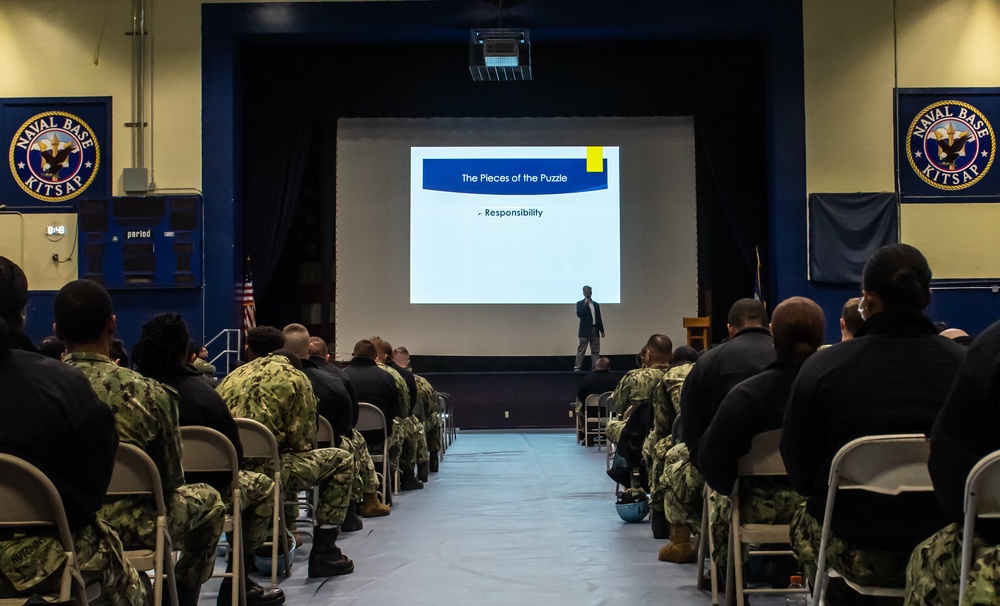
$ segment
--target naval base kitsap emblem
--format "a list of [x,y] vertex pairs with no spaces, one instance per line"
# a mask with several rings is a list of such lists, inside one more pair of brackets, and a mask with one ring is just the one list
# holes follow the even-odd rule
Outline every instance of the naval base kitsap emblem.
[[980,110],[965,102],[953,100],[935,102],[921,110],[910,124],[906,139],[906,152],[911,167],[922,180],[935,188],[943,190],[961,190],[972,186],[981,180],[990,169],[995,158],[996,144],[992,126]]
[[70,113],[58,111],[50,111],[37,114],[25,122],[16,132],[11,143],[9,157],[10,167],[16,181],[25,192],[35,198],[48,202],[58,202],[68,200],[81,194],[92,182],[100,166],[100,151],[98,141],[89,125],[78,117]]

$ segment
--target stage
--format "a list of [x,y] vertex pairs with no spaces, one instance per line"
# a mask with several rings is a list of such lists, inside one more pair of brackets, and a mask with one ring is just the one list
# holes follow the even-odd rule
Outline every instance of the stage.
[[[420,373],[440,392],[449,394],[448,403],[453,408],[454,424],[459,429],[498,429],[574,427],[573,408],[579,383],[589,373],[568,371],[518,371],[514,372],[438,372]],[[624,372],[614,372],[615,376],[622,376]]]

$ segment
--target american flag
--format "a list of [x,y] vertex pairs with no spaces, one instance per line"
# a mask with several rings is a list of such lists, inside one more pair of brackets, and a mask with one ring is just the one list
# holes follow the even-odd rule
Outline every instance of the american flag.
[[767,306],[766,302],[763,297],[760,268],[761,270],[761,264],[759,250],[755,245],[756,261],[756,281],[755,286],[754,299],[762,302],[766,310]]
[[256,327],[255,307],[252,274],[250,267],[250,258],[247,256],[246,265],[246,270],[242,296],[243,314],[243,329],[245,334],[252,328]]

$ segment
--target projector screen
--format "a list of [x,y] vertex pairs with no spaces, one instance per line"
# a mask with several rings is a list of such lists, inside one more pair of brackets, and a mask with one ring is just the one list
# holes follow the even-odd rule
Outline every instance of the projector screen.
[[686,340],[681,317],[697,315],[697,246],[694,129],[691,117],[664,118],[515,118],[339,119],[337,131],[337,175],[335,352],[338,359],[349,359],[356,340],[378,335],[416,355],[487,356],[573,356],[578,342],[575,304],[585,283],[593,288],[594,301],[600,302],[607,335],[601,344],[603,354],[635,354],[653,332],[666,334],[679,344]]
[[[618,149],[597,147],[415,147],[411,149],[410,232],[410,304],[555,304],[575,302],[575,292],[585,283],[602,293],[603,303],[620,303],[619,181]],[[595,224],[602,226],[603,237],[588,243],[588,254],[580,254],[576,246]],[[458,256],[444,243],[452,240],[464,253]]]

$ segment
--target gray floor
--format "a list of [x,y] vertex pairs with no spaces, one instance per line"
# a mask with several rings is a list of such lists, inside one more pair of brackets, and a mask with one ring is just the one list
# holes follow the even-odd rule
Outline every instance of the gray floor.
[[[665,604],[708,606],[709,594],[694,589],[696,566],[659,563],[655,557],[663,541],[653,540],[648,523],[626,524],[614,512],[613,482],[604,475],[605,453],[577,445],[571,433],[495,433],[463,432],[448,450],[437,472],[423,490],[397,494],[391,516],[364,520],[365,529],[342,536],[338,543],[357,566],[353,575],[324,579],[307,579],[307,545],[295,555],[291,578],[279,580],[290,604],[442,605],[463,604],[496,604],[526,606],[549,604]],[[212,580],[203,590],[201,604],[214,604],[218,581]]]

